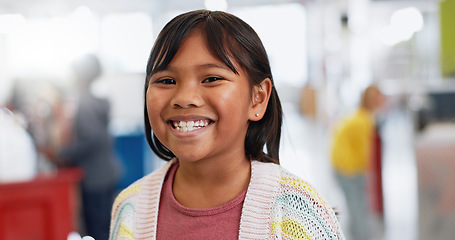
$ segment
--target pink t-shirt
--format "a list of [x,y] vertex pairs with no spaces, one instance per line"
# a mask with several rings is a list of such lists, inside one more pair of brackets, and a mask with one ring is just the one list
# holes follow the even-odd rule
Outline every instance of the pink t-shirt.
[[157,228],[157,239],[238,239],[239,226],[242,209],[246,193],[246,190],[230,202],[218,207],[203,209],[194,209],[185,207],[176,201],[172,191],[173,180],[179,164],[174,164],[171,168],[164,182],[160,200]]

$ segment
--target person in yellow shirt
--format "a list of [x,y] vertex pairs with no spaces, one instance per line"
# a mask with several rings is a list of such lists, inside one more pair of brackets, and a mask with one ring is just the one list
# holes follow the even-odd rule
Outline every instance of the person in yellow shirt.
[[369,224],[368,207],[366,188],[366,175],[369,167],[375,127],[374,116],[375,111],[382,106],[383,96],[377,85],[371,85],[364,90],[361,98],[360,105],[356,111],[341,121],[334,132],[333,143],[331,151],[331,160],[338,182],[344,193],[349,213],[349,221],[350,233],[353,240],[364,240],[368,239],[369,231]]

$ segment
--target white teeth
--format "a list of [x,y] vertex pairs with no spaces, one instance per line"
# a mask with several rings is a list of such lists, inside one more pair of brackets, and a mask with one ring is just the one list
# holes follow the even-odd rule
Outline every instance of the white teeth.
[[186,121],[188,122],[182,121],[174,121],[173,124],[174,128],[179,131],[184,132],[192,131],[206,126],[210,123],[209,122],[208,120],[200,120],[196,121]]

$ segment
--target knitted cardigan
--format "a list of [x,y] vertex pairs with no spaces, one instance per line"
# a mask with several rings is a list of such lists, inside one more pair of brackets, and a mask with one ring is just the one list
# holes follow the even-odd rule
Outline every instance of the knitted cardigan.
[[[308,183],[296,177],[278,165],[271,163],[264,163],[256,161],[251,161],[251,177],[244,203],[240,220],[239,239],[320,239],[344,239],[339,223],[332,209]],[[152,239],[156,239],[156,233],[160,195],[164,179],[170,167],[177,161],[173,160],[167,164],[150,174],[137,181],[121,192],[117,197],[113,205],[110,234],[110,240]]]

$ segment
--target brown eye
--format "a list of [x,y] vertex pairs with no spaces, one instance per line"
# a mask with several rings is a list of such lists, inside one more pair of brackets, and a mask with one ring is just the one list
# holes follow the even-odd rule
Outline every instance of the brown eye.
[[221,77],[209,77],[205,79],[202,83],[207,83],[214,82],[219,80],[223,80],[222,79]]
[[156,81],[155,83],[164,84],[168,85],[171,84],[176,84],[175,80],[171,79],[167,79],[169,78],[165,79],[161,79]]

